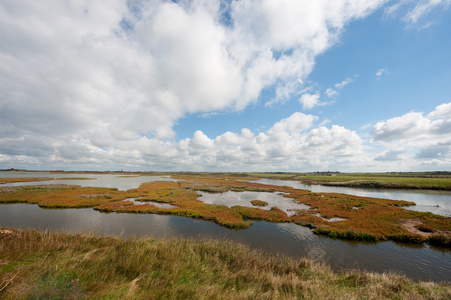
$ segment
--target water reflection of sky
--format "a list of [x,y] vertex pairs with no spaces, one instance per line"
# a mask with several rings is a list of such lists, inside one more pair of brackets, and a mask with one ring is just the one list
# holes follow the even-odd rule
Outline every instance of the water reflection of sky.
[[123,202],[128,201],[133,203],[133,205],[141,205],[150,204],[156,206],[156,207],[166,209],[174,208],[178,207],[167,203],[163,203],[152,201],[142,201],[138,199],[140,198],[127,198],[123,200]]
[[365,269],[369,271],[383,272],[392,271],[401,272],[414,279],[443,281],[451,279],[451,251],[444,249],[437,251],[426,245],[417,246],[401,245],[389,242],[379,243],[352,242],[333,239],[313,234],[310,229],[291,223],[280,223],[256,222],[248,228],[243,230],[231,230],[211,222],[181,217],[150,214],[102,213],[89,208],[77,209],[43,209],[31,204],[1,204],[0,209],[0,226],[48,229],[76,232],[87,231],[91,232],[128,237],[134,235],[139,236],[201,238],[225,239],[245,244],[255,249],[297,257],[306,257],[319,262],[325,262],[335,270],[354,268]]
[[360,196],[396,200],[414,201],[417,205],[407,209],[418,211],[428,211],[440,215],[451,217],[451,192],[447,191],[421,190],[382,189],[369,189],[359,188],[337,187],[333,187],[318,185],[305,185],[298,181],[273,180],[271,179],[263,179],[254,182],[265,184],[284,186],[288,186],[299,189],[309,190],[316,193],[339,193]]
[[276,207],[285,212],[289,216],[294,215],[297,210],[302,210],[309,209],[309,206],[297,203],[294,202],[292,198],[285,197],[278,193],[266,192],[259,192],[249,191],[237,192],[230,191],[222,193],[215,193],[199,192],[202,196],[197,199],[208,204],[216,204],[223,205],[230,207],[237,205],[249,207],[254,207],[250,201],[255,200],[267,201],[268,205],[263,207],[257,207],[264,210],[269,210],[273,207]]
[[[69,173],[65,174],[44,172],[33,172],[29,173],[23,172],[0,172],[0,178],[13,178],[46,177],[53,178],[57,180],[30,182],[11,183],[0,185],[0,186],[14,186],[33,185],[56,184],[63,184],[78,185],[84,187],[97,187],[116,188],[119,190],[127,190],[139,187],[142,183],[154,181],[176,181],[167,177],[153,176],[132,176],[108,174],[73,174]],[[73,180],[64,180],[64,178],[89,178],[91,179]]]

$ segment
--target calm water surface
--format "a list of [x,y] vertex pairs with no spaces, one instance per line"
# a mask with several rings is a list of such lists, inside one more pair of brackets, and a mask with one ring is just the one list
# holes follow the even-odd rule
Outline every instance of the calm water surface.
[[294,202],[292,198],[283,197],[281,193],[261,192],[245,191],[241,192],[227,191],[229,192],[219,193],[197,192],[202,195],[197,199],[208,204],[224,205],[230,208],[231,207],[237,205],[249,207],[254,207],[251,202],[253,200],[259,200],[267,202],[268,206],[258,208],[266,210],[270,210],[272,207],[276,207],[285,212],[289,216],[294,215],[298,209],[309,209],[309,206],[297,203]]
[[376,243],[352,242],[337,240],[313,234],[308,228],[289,223],[276,224],[265,222],[256,222],[246,230],[231,230],[206,221],[173,216],[166,216],[151,214],[101,213],[89,208],[83,209],[43,209],[31,204],[6,204],[0,206],[0,226],[62,230],[72,232],[93,231],[99,234],[112,235],[132,236],[175,237],[224,239],[237,242],[272,253],[279,253],[295,257],[306,257],[315,261],[328,263],[334,270],[355,268],[368,271],[383,272],[391,271],[404,274],[415,279],[441,281],[450,281],[451,275],[451,251],[445,249],[420,246],[411,247],[390,242]]
[[[65,184],[78,185],[84,187],[99,187],[116,188],[119,190],[125,190],[137,188],[143,183],[148,182],[165,180],[176,181],[167,177],[153,176],[139,176],[125,175],[107,174],[81,174],[71,173],[65,174],[45,172],[0,172],[0,178],[13,178],[48,177],[56,180],[29,182],[24,182],[4,184],[0,186],[42,185],[47,184]],[[90,179],[72,180],[63,179],[64,178],[88,178]]]
[[337,187],[333,187],[317,185],[305,185],[298,181],[273,180],[269,179],[263,179],[254,182],[265,184],[284,186],[290,186],[299,189],[309,190],[316,193],[339,193],[367,197],[380,198],[384,199],[414,201],[417,205],[407,208],[408,209],[419,211],[427,211],[444,216],[451,217],[451,192],[447,191],[423,190],[382,189],[367,189],[359,188]]
[[[423,245],[410,246],[391,242],[373,243],[343,241],[315,235],[308,228],[289,223],[276,224],[265,222],[256,222],[246,230],[230,230],[210,222],[180,217],[148,214],[135,214],[101,213],[92,209],[43,209],[31,204],[0,204],[0,226],[62,230],[72,232],[93,231],[99,234],[131,236],[177,237],[225,239],[241,243],[272,253],[279,253],[295,257],[305,257],[328,264],[335,270],[355,268],[378,272],[386,272],[391,271],[401,273],[415,279],[441,281],[451,281],[451,250]],[[56,174],[42,173],[54,177],[64,175],[68,177],[92,177],[96,180],[80,180],[81,185],[114,187],[122,189],[136,188],[143,182],[162,179],[159,177],[119,177],[115,175],[81,174]],[[233,201],[249,201],[255,196],[264,201],[271,200],[270,196],[240,194],[245,198],[237,198]],[[36,173],[15,173],[21,177],[43,177],[43,175]],[[366,194],[364,196],[397,199],[396,197]],[[444,198],[439,193],[439,198],[449,206],[449,195]],[[78,184],[71,180],[61,179],[61,183]],[[280,184],[287,185],[287,181],[275,181]],[[6,176],[2,173],[13,173],[0,171],[0,177]],[[261,183],[276,184],[265,180]],[[417,201],[408,198],[401,200]],[[323,190],[313,192],[332,192]],[[296,186],[294,187],[306,189],[305,187]],[[227,201],[221,198],[217,201]],[[428,198],[427,192],[423,197]],[[50,185],[56,181],[49,181]],[[335,190],[333,192],[344,192]]]

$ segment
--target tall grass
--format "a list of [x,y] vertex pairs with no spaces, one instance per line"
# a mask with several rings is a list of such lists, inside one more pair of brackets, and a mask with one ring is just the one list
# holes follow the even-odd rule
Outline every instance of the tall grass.
[[5,299],[206,299],[411,299],[451,299],[451,287],[449,283],[416,282],[399,275],[351,271],[332,272],[329,267],[303,259],[298,260],[280,256],[270,256],[238,244],[223,241],[205,240],[135,238],[99,237],[92,234],[75,234],[9,229],[12,233],[0,234],[0,298]]

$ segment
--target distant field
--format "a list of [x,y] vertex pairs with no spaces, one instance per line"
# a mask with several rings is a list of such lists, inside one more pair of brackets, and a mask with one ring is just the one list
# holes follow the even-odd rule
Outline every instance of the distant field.
[[[251,173],[190,173],[189,175],[193,175],[205,177],[218,178],[233,178],[237,180],[253,180],[264,179],[287,180],[295,180],[300,181],[306,184],[319,184],[333,186],[341,186],[370,188],[390,188],[413,189],[451,190],[451,173],[447,172],[434,173],[428,172],[420,173],[422,172],[415,173],[411,172],[407,173],[291,173],[277,172],[271,173],[259,172]],[[176,173],[179,175],[188,175],[188,174]]]
[[338,174],[333,176],[327,175],[304,175],[297,178],[305,183],[318,184],[334,185],[360,187],[403,188],[432,189],[438,189],[451,190],[451,175],[438,175],[434,176],[430,175],[412,174],[407,175],[405,174]]

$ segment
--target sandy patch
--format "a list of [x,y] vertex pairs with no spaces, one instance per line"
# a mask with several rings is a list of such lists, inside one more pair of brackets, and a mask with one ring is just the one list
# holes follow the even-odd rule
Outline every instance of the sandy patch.
[[419,219],[403,219],[400,224],[402,228],[406,229],[410,232],[414,234],[420,235],[424,237],[428,237],[435,234],[451,235],[451,231],[447,231],[437,230],[433,232],[425,232],[421,231],[415,227],[422,224],[422,221]]

